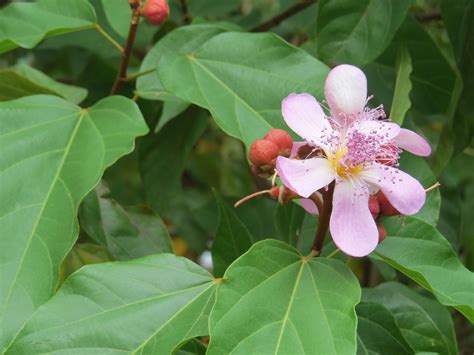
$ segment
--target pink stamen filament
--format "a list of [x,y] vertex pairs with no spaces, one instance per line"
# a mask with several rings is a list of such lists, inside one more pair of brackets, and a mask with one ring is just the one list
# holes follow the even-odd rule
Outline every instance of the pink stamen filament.
[[263,191],[258,191],[245,197],[238,201],[234,204],[234,207],[238,207],[243,203],[253,198],[261,195],[270,194],[270,190],[261,190]]

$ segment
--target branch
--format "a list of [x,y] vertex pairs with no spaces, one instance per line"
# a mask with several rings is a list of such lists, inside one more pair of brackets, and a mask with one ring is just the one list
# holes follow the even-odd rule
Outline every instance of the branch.
[[431,12],[433,13],[421,13],[416,15],[417,20],[423,23],[428,22],[441,20],[442,19],[441,14],[436,12]]
[[264,32],[278,25],[285,20],[290,17],[312,5],[316,3],[317,0],[302,0],[295,4],[280,14],[250,30],[250,32]]
[[126,80],[127,74],[127,70],[136,35],[140,16],[140,9],[141,1],[133,0],[130,3],[132,8],[132,12],[130,26],[126,46],[123,53],[120,68],[118,74],[111,90],[110,95],[114,95],[118,93]]
[[184,23],[187,24],[191,23],[192,19],[192,18],[189,12],[187,4],[187,0],[180,0],[181,7],[181,11]]
[[328,187],[328,189],[322,193],[323,197],[323,206],[322,210],[320,210],[318,226],[312,248],[312,253],[316,256],[320,255],[323,247],[325,236],[329,228],[330,217],[332,210],[332,203],[335,185],[335,182],[332,182]]

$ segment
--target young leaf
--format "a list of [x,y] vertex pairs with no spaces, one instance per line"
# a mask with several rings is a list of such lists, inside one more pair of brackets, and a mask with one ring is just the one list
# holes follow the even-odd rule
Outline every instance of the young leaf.
[[97,21],[94,10],[87,0],[39,0],[31,3],[16,2],[8,6],[0,11],[0,53],[19,47],[31,49],[37,45],[42,39],[64,33],[93,28],[95,27]]
[[358,319],[358,343],[357,354],[363,355],[366,354],[379,354],[390,355],[413,354],[413,351],[403,336],[396,322],[394,317],[390,311],[382,305],[377,303],[361,303],[356,308]]
[[112,199],[102,196],[108,192],[97,188],[88,194],[81,205],[80,214],[81,227],[87,232],[89,236],[107,248],[116,259],[121,260],[136,258],[162,252],[173,252],[171,240],[167,229],[161,218],[150,209],[145,206],[123,207]]
[[232,32],[216,35],[199,46],[201,47],[182,48],[164,53],[158,65],[158,74],[166,90],[186,101],[192,102],[209,110],[217,123],[226,133],[241,140],[249,147],[254,140],[263,136],[273,127],[286,128],[280,113],[281,100],[292,92],[308,92],[322,98],[323,84],[329,69],[326,66],[305,52],[292,46],[277,36],[269,33],[257,34]]
[[212,248],[212,256],[214,268],[214,274],[219,277],[223,275],[228,266],[236,259],[250,248],[253,242],[253,238],[244,224],[242,223],[233,210],[233,207],[229,206],[215,190],[214,194],[219,210],[219,222]]
[[390,112],[389,116],[392,121],[400,125],[402,125],[406,114],[410,108],[411,104],[410,97],[410,93],[412,86],[410,75],[412,71],[412,67],[410,54],[406,47],[401,47],[398,54],[396,66],[396,80],[395,89]]
[[208,350],[208,354],[312,354],[316,350],[322,354],[347,354],[356,352],[356,329],[357,323],[355,308],[360,299],[360,289],[357,279],[346,265],[336,260],[321,258],[310,258],[302,256],[297,250],[285,243],[274,240],[266,240],[254,244],[250,250],[234,262],[227,270],[217,293],[216,302],[210,317],[210,326],[211,340]]
[[441,234],[432,226],[423,221],[413,217],[405,217],[403,223],[398,226],[399,230],[389,230],[389,236],[377,248],[375,253],[386,262],[406,275],[434,294],[440,303],[447,306],[455,307],[472,322],[474,321],[474,274],[463,266],[451,246]]
[[87,90],[82,88],[64,84],[56,81],[52,79],[43,73],[27,65],[21,64],[14,67],[0,71],[0,100],[5,101],[32,95],[41,94],[56,95],[62,97],[71,102],[77,104],[83,101],[87,95]]
[[153,256],[122,262],[108,263],[84,267],[69,278],[54,297],[38,311],[24,327],[7,353],[18,354],[57,352],[99,354],[126,353],[155,354],[170,354],[188,339],[208,334],[208,314],[213,304],[216,285],[210,274],[189,260],[169,254],[160,254]]
[[390,43],[397,30],[402,23],[413,0],[361,0],[357,1],[345,0],[320,0],[317,24],[317,37],[318,51],[321,58],[328,63],[364,65],[377,58]]
[[147,129],[142,116],[135,103],[123,97],[112,97],[104,99],[88,109],[83,109],[58,97],[37,95],[0,103],[0,144],[2,151],[0,158],[0,229],[2,233],[0,240],[0,277],[1,281],[0,306],[0,350],[6,347],[23,324],[40,305],[49,299],[57,285],[60,264],[74,243],[78,233],[76,214],[79,203],[98,182],[105,168],[133,149],[135,136],[146,134]]
[[458,354],[456,341],[452,319],[447,309],[435,301],[417,293],[403,284],[392,282],[387,282],[375,288],[363,290],[363,302],[373,302],[380,306],[385,307],[393,316],[404,337],[412,349],[417,353],[421,353]]

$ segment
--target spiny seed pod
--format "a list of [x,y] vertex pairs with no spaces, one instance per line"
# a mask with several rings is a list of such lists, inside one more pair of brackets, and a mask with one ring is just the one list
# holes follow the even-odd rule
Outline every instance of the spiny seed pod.
[[289,156],[293,145],[293,141],[289,133],[281,129],[272,129],[264,136],[264,140],[270,141],[276,144],[279,148],[279,154],[287,157]]
[[392,216],[399,215],[400,213],[389,201],[385,195],[381,192],[381,191],[376,194],[377,198],[380,208],[380,214],[384,215],[385,216]]
[[379,237],[379,243],[383,241],[386,237],[388,233],[382,224],[377,224],[377,226]]
[[167,0],[147,0],[143,11],[143,15],[149,22],[153,24],[158,25],[164,22],[169,16],[170,11],[168,5]]
[[372,215],[375,220],[378,216],[380,212],[380,206],[376,195],[371,195],[369,199],[369,200],[368,204],[370,212]]
[[249,158],[252,163],[258,168],[265,165],[270,165],[268,166],[274,165],[274,160],[278,155],[279,151],[279,147],[274,143],[270,141],[265,140],[261,139],[263,140],[258,140],[254,141],[250,148],[249,154]]
[[381,164],[388,166],[394,166],[398,163],[399,155],[399,151],[397,146],[392,144],[388,144],[381,147],[381,153],[376,157],[376,161]]

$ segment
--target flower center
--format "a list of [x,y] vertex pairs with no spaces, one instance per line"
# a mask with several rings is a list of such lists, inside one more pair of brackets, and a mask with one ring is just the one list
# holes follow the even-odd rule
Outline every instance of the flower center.
[[339,146],[335,152],[334,156],[330,160],[331,163],[337,174],[341,177],[347,177],[359,173],[363,169],[363,165],[359,164],[360,165],[355,165],[347,161],[347,157],[349,152],[348,146]]

